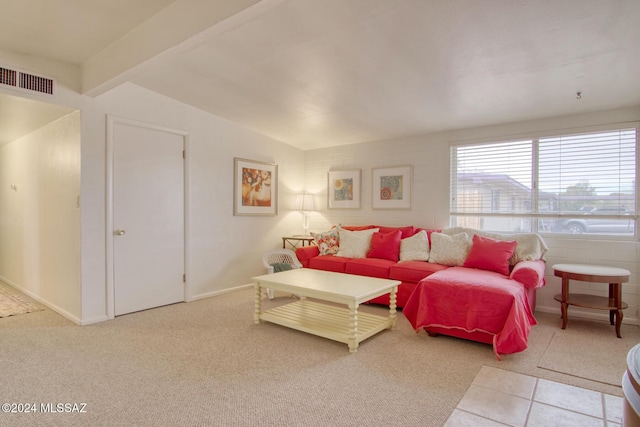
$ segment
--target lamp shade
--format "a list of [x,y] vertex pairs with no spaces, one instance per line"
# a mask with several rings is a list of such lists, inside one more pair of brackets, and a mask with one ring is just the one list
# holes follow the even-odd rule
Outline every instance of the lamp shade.
[[300,194],[296,196],[294,205],[294,209],[298,210],[307,211],[315,211],[316,207],[315,200],[313,196],[308,194]]

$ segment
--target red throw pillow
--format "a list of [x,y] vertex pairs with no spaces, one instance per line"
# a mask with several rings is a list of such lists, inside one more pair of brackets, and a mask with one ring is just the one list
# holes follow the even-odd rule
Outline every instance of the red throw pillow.
[[393,232],[397,230],[401,231],[402,235],[402,239],[403,238],[411,237],[414,233],[414,227],[412,226],[398,227],[394,227],[376,226],[376,228],[379,228],[380,233],[388,233]]
[[340,227],[345,230],[352,231],[362,231],[367,230],[372,228],[376,228],[372,225],[356,226],[344,226],[340,224]]
[[509,260],[512,256],[516,248],[517,241],[502,241],[493,239],[474,234],[471,248],[463,266],[497,272],[505,275],[509,275]]
[[370,249],[366,256],[369,258],[376,258],[385,259],[398,262],[400,249],[400,244],[402,236],[402,232],[398,230],[388,233],[376,232],[372,235]]

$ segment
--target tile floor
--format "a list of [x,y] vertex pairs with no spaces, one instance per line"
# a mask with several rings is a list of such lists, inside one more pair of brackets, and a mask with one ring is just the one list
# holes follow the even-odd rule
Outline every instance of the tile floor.
[[447,427],[475,427],[510,426],[534,427],[559,426],[568,427],[573,426],[588,427],[592,426],[605,427],[620,427],[622,420],[623,398],[577,387],[490,367],[484,366],[480,371],[445,425]]

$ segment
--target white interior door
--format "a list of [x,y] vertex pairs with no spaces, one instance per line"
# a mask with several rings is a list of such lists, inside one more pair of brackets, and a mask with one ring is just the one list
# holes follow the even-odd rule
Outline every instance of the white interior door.
[[121,123],[113,123],[113,254],[114,314],[118,315],[184,301],[185,222],[184,217],[184,136],[160,130]]

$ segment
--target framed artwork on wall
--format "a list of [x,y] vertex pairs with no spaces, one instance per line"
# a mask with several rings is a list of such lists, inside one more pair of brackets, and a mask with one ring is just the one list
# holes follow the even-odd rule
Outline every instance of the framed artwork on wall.
[[412,180],[412,166],[398,166],[400,167],[378,168],[372,169],[372,209],[411,209]]
[[343,170],[329,171],[328,176],[328,207],[331,209],[360,209],[360,189],[361,169]]
[[244,215],[273,216],[277,215],[278,165],[271,163],[267,163],[239,158],[234,158],[234,215]]

